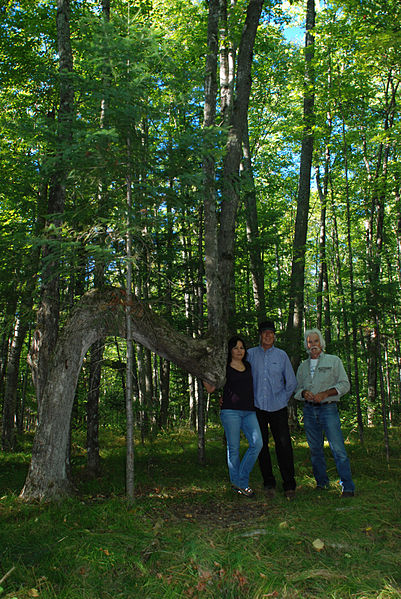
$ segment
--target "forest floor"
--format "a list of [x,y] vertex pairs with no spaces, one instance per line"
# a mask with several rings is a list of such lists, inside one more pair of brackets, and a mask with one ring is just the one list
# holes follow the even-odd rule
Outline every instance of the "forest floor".
[[153,598],[310,599],[401,599],[401,437],[399,428],[390,429],[390,462],[386,460],[381,429],[366,428],[364,446],[355,432],[347,433],[347,446],[357,488],[355,498],[341,498],[333,460],[327,448],[327,455],[332,484],[328,491],[317,492],[311,473],[308,450],[302,431],[293,438],[298,488],[295,500],[287,501],[279,487],[274,498],[265,496],[257,464],[251,476],[251,484],[257,495],[251,499],[234,495],[228,482],[221,428],[213,425],[207,431],[206,466],[198,466],[196,436],[189,430],[176,430],[160,434],[154,439],[135,446],[135,502],[129,503],[124,496],[125,450],[123,437],[109,430],[101,432],[102,476],[90,481],[85,473],[84,435],[74,435],[72,463],[77,495],[55,504],[22,503],[18,498],[28,469],[30,444],[28,439],[21,440],[21,452],[0,455],[0,599],[110,599]]

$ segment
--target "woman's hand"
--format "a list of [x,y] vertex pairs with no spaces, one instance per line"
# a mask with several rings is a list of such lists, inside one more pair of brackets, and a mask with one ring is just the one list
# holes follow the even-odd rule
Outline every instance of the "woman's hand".
[[208,393],[212,393],[216,388],[216,387],[210,384],[206,381],[203,381],[203,384],[207,392]]

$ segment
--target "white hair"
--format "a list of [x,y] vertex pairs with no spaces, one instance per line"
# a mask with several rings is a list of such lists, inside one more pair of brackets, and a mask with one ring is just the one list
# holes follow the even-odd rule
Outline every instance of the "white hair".
[[319,338],[320,344],[323,351],[325,350],[325,341],[320,330],[316,328],[312,328],[305,331],[304,338],[304,345],[306,350],[308,349],[307,342],[308,337],[313,334],[316,334]]

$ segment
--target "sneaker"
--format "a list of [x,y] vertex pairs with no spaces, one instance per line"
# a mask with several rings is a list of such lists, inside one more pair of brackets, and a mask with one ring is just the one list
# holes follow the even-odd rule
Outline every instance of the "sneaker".
[[346,498],[350,497],[354,497],[354,491],[343,491],[341,497]]
[[245,487],[247,488],[237,488],[236,491],[238,494],[247,497],[254,497],[255,495],[254,491],[249,487]]

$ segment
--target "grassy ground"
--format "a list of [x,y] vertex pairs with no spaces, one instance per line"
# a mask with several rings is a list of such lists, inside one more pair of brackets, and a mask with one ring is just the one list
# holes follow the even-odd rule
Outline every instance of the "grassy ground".
[[212,428],[207,435],[207,466],[197,466],[197,440],[190,431],[182,431],[160,435],[153,442],[136,448],[136,500],[132,506],[124,500],[124,440],[104,431],[102,437],[103,476],[95,481],[85,480],[83,451],[77,439],[74,445],[74,471],[79,492],[77,496],[56,505],[24,504],[16,498],[23,484],[29,461],[29,452],[0,456],[0,598],[84,599],[177,598],[311,599],[318,598],[392,599],[401,598],[401,442],[399,429],[391,430],[392,462],[386,463],[380,431],[367,430],[365,447],[361,447],[356,435],[349,435],[347,442],[357,489],[356,498],[341,499],[332,458],[328,459],[333,484],[329,491],[318,493],[311,477],[308,451],[302,434],[294,440],[298,488],[296,500],[289,502],[280,491],[273,500],[264,496],[258,466],[252,474],[251,483],[258,495],[253,499],[235,496],[229,489],[221,428]]

